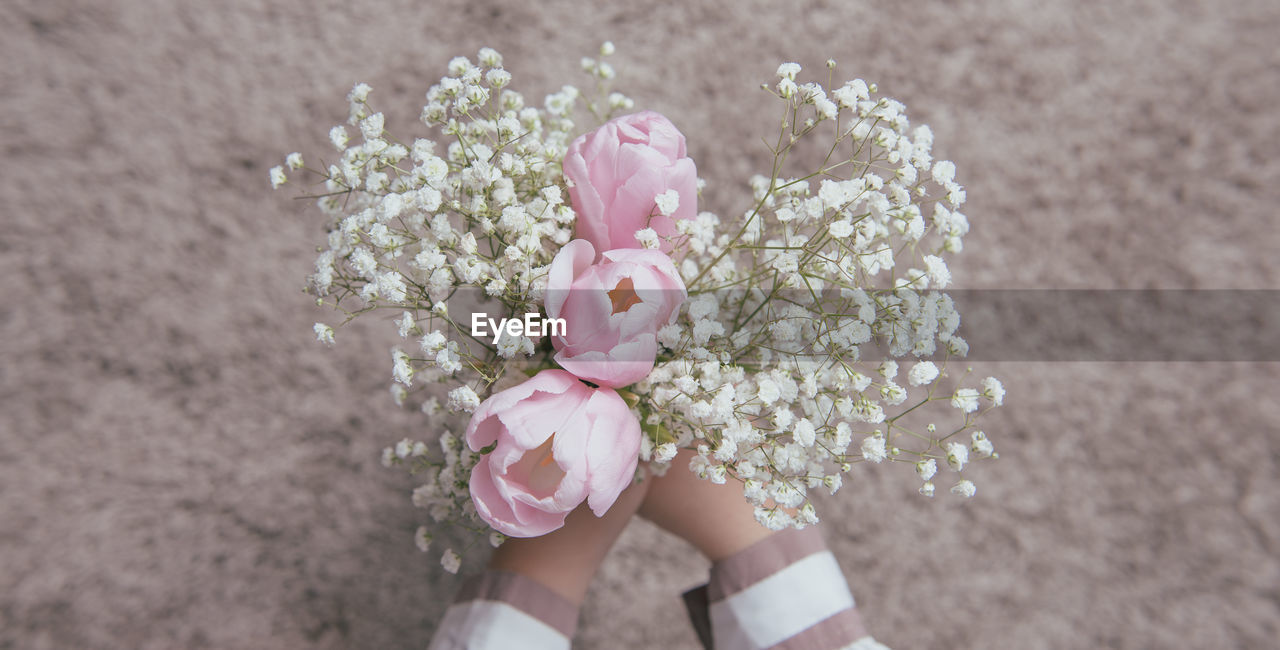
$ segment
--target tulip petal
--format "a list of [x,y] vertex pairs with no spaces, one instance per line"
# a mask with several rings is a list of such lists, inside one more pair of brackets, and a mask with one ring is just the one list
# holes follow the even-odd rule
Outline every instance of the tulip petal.
[[517,518],[509,501],[501,496],[487,460],[482,460],[473,469],[470,477],[469,486],[471,497],[479,515],[496,530],[504,534],[515,537],[530,537],[544,534],[559,527],[546,528],[545,522],[537,528],[531,528],[524,522]]
[[587,455],[590,474],[590,492],[587,500],[589,506],[597,516],[602,516],[613,504],[624,489],[632,483],[637,465],[642,433],[638,419],[622,398],[612,391],[602,389],[595,392],[585,408],[592,424],[587,443]]
[[[568,146],[562,166],[569,188],[572,205],[577,215],[576,236],[592,241],[598,252],[612,248],[640,248],[634,236],[636,230],[651,226],[663,239],[659,249],[669,253],[674,245],[666,239],[676,236],[675,220],[693,218],[697,213],[697,171],[693,161],[687,155],[685,138],[667,118],[651,110],[614,118],[591,133],[581,135]],[[676,212],[670,216],[656,214],[654,197],[670,188],[681,197]]]
[[570,417],[589,396],[589,388],[576,381],[577,386],[572,386],[562,393],[556,394],[537,392],[496,415],[506,428],[512,441],[523,451],[532,450],[543,444],[554,433],[562,427],[566,419]]
[[593,350],[585,350],[575,355],[571,349],[563,349],[556,354],[555,359],[557,363],[576,376],[599,385],[614,388],[620,388],[640,381],[652,370],[657,351],[656,336],[652,333],[645,333],[637,336],[633,339],[619,344],[607,351]]
[[477,451],[497,441],[502,428],[489,422],[493,416],[509,409],[538,392],[557,394],[562,393],[580,383],[572,374],[560,370],[550,369],[540,372],[528,380],[516,386],[494,394],[482,402],[473,414],[465,434],[468,445],[472,451]]
[[697,216],[697,183],[696,166],[691,158],[681,158],[663,170],[664,181],[668,189],[676,190],[680,198],[679,205],[671,217],[675,219],[688,219]]
[[596,251],[591,242],[584,239],[576,239],[567,243],[558,251],[548,269],[547,290],[544,299],[544,307],[549,318],[561,318],[562,308],[569,296],[576,279],[586,271],[596,259]]
[[[498,496],[511,509],[515,525],[528,533],[519,536],[526,537],[535,536],[559,527],[567,513],[574,508],[586,498],[586,486],[579,480],[572,481],[566,487],[564,478],[555,493],[541,497],[530,493],[527,486],[517,481],[519,477],[501,473],[495,473],[493,483]],[[577,494],[567,494],[572,490]]]
[[568,294],[560,310],[560,317],[566,320],[566,331],[564,337],[552,337],[557,350],[565,347],[578,348],[582,347],[599,348],[611,345],[616,339],[616,334],[612,334],[609,324],[612,305],[607,289],[600,281],[600,265],[594,265],[580,275],[569,290],[554,292],[562,295]]
[[[668,189],[660,172],[641,173],[639,169],[661,169],[670,164],[655,151],[635,145],[624,145],[620,157],[626,163],[626,168],[636,170],[625,177],[625,181],[619,186],[613,201],[607,208],[607,225],[609,248],[642,248],[634,235],[637,230],[652,226],[651,217],[657,215],[655,197]],[[667,235],[673,234],[671,230],[658,234]]]

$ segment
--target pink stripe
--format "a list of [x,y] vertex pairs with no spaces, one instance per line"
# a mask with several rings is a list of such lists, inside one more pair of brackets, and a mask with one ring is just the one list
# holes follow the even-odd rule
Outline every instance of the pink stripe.
[[488,570],[463,583],[454,599],[455,603],[474,601],[494,601],[506,603],[547,624],[569,638],[573,638],[580,609],[568,600],[536,581],[516,573],[492,570]]
[[709,602],[721,601],[767,578],[799,560],[827,549],[818,528],[812,526],[801,530],[787,529],[778,532],[727,558],[713,564],[708,591]]
[[772,650],[808,650],[818,648],[841,648],[867,635],[866,629],[856,608],[843,610],[772,647]]

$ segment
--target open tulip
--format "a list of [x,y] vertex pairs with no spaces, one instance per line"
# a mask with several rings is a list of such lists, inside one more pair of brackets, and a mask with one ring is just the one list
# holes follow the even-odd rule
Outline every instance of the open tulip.
[[[646,111],[616,118],[571,142],[563,162],[564,174],[570,182],[570,198],[577,217],[576,236],[589,241],[600,251],[621,248],[641,248],[634,232],[651,227],[659,235],[661,251],[670,253],[672,246],[670,239],[676,235],[675,220],[694,218],[697,213],[697,176],[695,164],[686,154],[686,139],[667,118],[656,112]],[[669,217],[657,209],[655,198],[669,190],[675,190],[680,201]]]
[[591,243],[585,240],[573,240],[560,249],[550,266],[544,305],[549,318],[563,318],[566,326],[563,334],[552,335],[556,362],[576,376],[603,386],[618,388],[640,381],[652,370],[657,351],[657,330],[673,321],[687,295],[685,286],[669,257],[657,250],[635,249],[617,249],[604,252],[600,263],[593,263],[596,253]]
[[471,470],[470,493],[478,514],[497,531],[512,537],[537,537],[563,526],[567,514],[585,501],[596,516],[602,516],[634,478],[642,435],[639,422],[624,400],[610,388],[591,388],[563,370],[544,370],[525,382],[492,395],[478,406],[466,430],[466,442],[473,452],[491,448]]

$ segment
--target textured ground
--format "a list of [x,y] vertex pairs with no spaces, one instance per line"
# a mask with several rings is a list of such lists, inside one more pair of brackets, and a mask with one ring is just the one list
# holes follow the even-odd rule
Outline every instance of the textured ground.
[[[322,152],[327,128],[345,117],[342,97],[355,80],[368,81],[395,124],[407,125],[448,57],[490,45],[502,50],[519,86],[534,96],[558,87],[602,39],[616,42],[622,85],[642,106],[669,113],[682,128],[709,187],[705,207],[735,214],[743,181],[767,162],[759,141],[774,111],[757,87],[783,59],[817,68],[829,56],[907,103],[915,120],[933,125],[940,153],[957,161],[974,229],[955,274],[968,287],[1279,288],[1280,86],[1280,8],[1273,2],[1057,2],[916,3],[877,13],[850,3],[707,2],[680,9],[645,0],[588,10],[568,2],[272,1],[218,2],[11,0],[0,6],[0,211],[0,558],[0,648],[422,648],[457,581],[412,547],[411,480],[378,467],[378,450],[424,424],[387,408],[385,340],[350,333],[335,351],[316,347],[308,329],[321,315],[298,292],[320,235],[314,213],[267,188],[267,170],[289,151]],[[1279,366],[1254,363],[1023,363],[981,364],[1007,380],[1009,400],[987,425],[1004,458],[981,469],[978,498],[923,500],[898,472],[867,471],[827,506],[828,533],[876,636],[900,648],[1264,647],[1280,635]],[[692,647],[676,594],[706,570],[680,543],[639,522],[628,530],[602,570],[579,628],[582,648]]]

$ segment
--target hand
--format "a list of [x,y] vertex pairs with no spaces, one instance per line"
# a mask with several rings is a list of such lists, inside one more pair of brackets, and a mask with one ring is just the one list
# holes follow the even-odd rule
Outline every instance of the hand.
[[670,470],[662,477],[650,477],[648,491],[639,507],[639,514],[664,529],[688,541],[713,562],[729,556],[774,533],[757,522],[754,513],[754,506],[743,497],[741,483],[731,479],[724,484],[718,485],[699,478],[687,469],[694,452],[682,449],[671,462]]
[[577,605],[581,605],[591,580],[605,556],[644,499],[652,480],[647,479],[624,490],[613,505],[602,517],[596,517],[584,502],[567,516],[563,527],[542,536],[530,538],[509,538],[495,550],[489,565],[491,569],[510,571],[538,581]]
[[632,517],[636,513],[693,545],[711,561],[723,559],[771,535],[771,531],[755,521],[754,508],[742,495],[740,483],[732,480],[720,486],[696,477],[687,469],[693,451],[680,450],[665,477],[650,476],[626,489],[606,514],[598,519],[584,503],[567,516],[564,527],[538,538],[508,538],[493,554],[489,568],[514,572],[538,581],[577,605],[581,604],[592,578],[607,553]]

